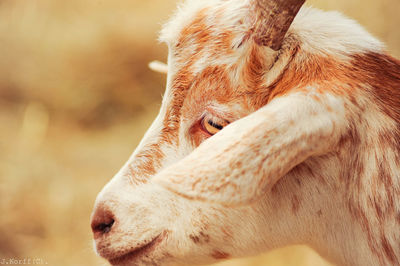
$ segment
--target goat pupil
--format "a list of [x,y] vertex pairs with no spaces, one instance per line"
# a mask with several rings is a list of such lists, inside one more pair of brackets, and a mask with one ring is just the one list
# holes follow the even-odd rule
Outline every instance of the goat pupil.
[[211,120],[208,120],[208,123],[213,127],[219,130],[222,130],[223,128],[223,126],[215,123]]

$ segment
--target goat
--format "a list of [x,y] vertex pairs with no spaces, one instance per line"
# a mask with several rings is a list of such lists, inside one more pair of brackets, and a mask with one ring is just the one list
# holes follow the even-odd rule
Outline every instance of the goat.
[[189,265],[211,263],[224,259],[253,255],[290,244],[307,244],[333,263],[341,265],[400,265],[400,62],[386,53],[383,45],[354,21],[336,12],[326,12],[303,6],[305,0],[186,0],[162,30],[160,38],[169,48],[168,67],[159,71],[168,72],[166,90],[159,114],[130,159],[98,195],[92,217],[92,225],[97,253],[114,265]]

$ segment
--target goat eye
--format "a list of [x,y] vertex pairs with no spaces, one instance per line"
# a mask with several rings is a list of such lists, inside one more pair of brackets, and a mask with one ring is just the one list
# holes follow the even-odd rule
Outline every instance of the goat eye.
[[217,133],[225,127],[228,123],[227,121],[213,117],[209,115],[207,115],[203,118],[202,123],[203,129],[211,135],[213,135]]

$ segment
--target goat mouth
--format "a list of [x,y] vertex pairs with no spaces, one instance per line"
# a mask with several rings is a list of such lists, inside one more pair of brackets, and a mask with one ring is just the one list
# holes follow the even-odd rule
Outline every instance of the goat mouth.
[[109,259],[110,264],[114,265],[123,264],[129,261],[135,260],[137,258],[151,252],[155,249],[155,247],[161,243],[164,238],[167,232],[163,232],[154,238],[149,242],[148,243],[134,249],[120,256]]

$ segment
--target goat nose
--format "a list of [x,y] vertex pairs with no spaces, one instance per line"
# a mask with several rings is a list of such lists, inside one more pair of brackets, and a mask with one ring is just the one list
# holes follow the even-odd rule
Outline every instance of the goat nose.
[[102,204],[99,204],[95,209],[92,215],[91,227],[95,238],[99,237],[111,231],[112,227],[115,223],[115,219],[113,213]]

